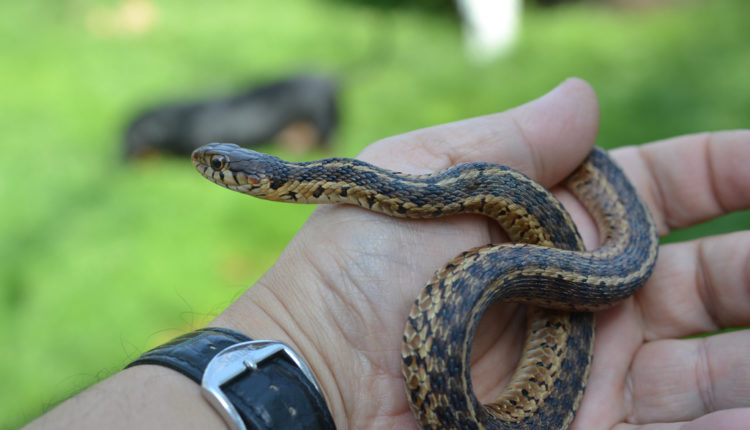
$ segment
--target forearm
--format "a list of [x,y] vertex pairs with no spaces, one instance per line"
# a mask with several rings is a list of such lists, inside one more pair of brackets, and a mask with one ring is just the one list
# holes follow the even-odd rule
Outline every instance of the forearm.
[[90,429],[171,428],[222,429],[226,428],[221,418],[202,397],[199,386],[188,378],[168,368],[157,366],[137,366],[118,373],[64,402],[48,413],[28,425],[27,429],[62,428]]

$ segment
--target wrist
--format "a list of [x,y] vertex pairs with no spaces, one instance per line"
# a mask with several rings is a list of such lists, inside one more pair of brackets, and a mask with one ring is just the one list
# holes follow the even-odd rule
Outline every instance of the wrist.
[[214,320],[210,325],[235,330],[253,339],[267,339],[281,342],[292,348],[309,366],[321,390],[336,423],[343,423],[345,419],[342,395],[336,382],[338,375],[334,375],[333,369],[342,369],[335,364],[339,357],[332,357],[325,354],[336,348],[326,347],[330,342],[331,327],[324,327],[320,311],[322,307],[319,299],[313,299],[314,293],[308,297],[299,297],[309,295],[294,293],[305,290],[309,294],[314,288],[311,276],[300,276],[307,281],[304,286],[294,286],[291,277],[284,277],[285,287],[275,281],[274,268]]

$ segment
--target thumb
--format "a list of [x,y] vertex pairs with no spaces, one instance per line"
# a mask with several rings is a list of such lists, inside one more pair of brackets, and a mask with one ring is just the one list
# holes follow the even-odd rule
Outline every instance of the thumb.
[[453,165],[470,161],[483,161],[503,164],[523,172],[547,187],[554,185],[570,173],[588,154],[593,146],[598,129],[599,113],[597,100],[593,89],[583,80],[572,78],[563,82],[547,94],[521,106],[503,112],[427,128],[380,140],[367,147],[357,158],[391,169],[409,173],[421,174],[444,169]]

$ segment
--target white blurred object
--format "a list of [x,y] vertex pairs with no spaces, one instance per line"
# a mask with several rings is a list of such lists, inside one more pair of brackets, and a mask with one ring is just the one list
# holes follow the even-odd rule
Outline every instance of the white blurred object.
[[158,10],[152,0],[122,0],[117,4],[102,6],[95,6],[87,13],[86,22],[89,31],[95,35],[101,37],[128,36],[140,36],[146,34],[153,29],[158,19]]
[[520,28],[520,22],[522,7],[522,0],[456,0],[463,23],[464,42],[468,53],[472,59],[478,62],[488,62],[509,52],[513,46]]

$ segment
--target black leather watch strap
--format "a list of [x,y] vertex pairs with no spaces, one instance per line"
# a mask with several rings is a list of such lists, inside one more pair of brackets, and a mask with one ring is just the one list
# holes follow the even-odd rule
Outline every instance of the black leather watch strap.
[[[262,430],[273,429],[335,429],[333,419],[322,395],[297,365],[283,354],[276,354],[260,362],[256,369],[243,372],[223,385],[222,389],[238,412],[248,429]],[[182,373],[200,384],[205,370],[211,360],[220,352],[230,346],[249,341],[248,337],[234,331],[220,328],[205,328],[179,337],[144,354],[126,367],[148,364],[165,366]]]
[[250,338],[235,331],[219,328],[204,328],[178,337],[143,354],[137,359],[131,363],[127,367],[146,364],[154,364],[170,368],[183,374],[200,384],[205,369],[212,358],[225,348],[238,343],[251,340]]

